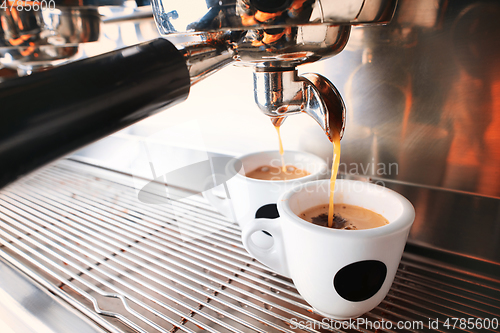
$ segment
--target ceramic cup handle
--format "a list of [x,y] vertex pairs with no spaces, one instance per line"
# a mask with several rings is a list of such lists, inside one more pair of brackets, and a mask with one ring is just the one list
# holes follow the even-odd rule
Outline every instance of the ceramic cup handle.
[[[251,255],[262,263],[279,273],[288,277],[290,276],[286,259],[285,251],[281,227],[281,218],[274,219],[255,219],[245,227],[243,228],[242,235],[242,239],[244,247]],[[268,248],[264,248],[257,245],[252,239],[252,235],[255,233],[260,233],[264,231],[272,235],[273,239],[273,245]]]

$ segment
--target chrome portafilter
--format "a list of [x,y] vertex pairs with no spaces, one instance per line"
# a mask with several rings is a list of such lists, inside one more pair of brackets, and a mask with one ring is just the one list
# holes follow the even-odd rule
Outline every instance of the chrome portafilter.
[[[125,10],[127,5],[125,0],[35,0],[31,1],[15,0],[7,0],[2,3],[0,10],[0,65],[8,68],[17,70],[20,76],[28,75],[35,72],[58,67],[73,60],[79,56],[80,46],[85,43],[95,42],[101,39],[101,27],[104,16],[100,14],[99,7],[106,7]],[[138,7],[142,0],[137,0]]]
[[271,117],[274,126],[281,126],[287,116],[293,115],[299,113],[306,113],[316,121],[321,127],[330,140],[333,140],[333,131],[340,133],[340,139],[343,135],[345,126],[345,106],[342,98],[340,94],[333,84],[325,77],[315,73],[306,73],[299,77],[295,68],[290,70],[262,72],[257,69],[254,73],[254,92],[255,100],[258,106],[263,113]]
[[318,74],[297,75],[296,67],[335,55],[343,50],[348,40],[351,25],[381,23],[387,23],[392,17],[397,0],[216,0],[193,0],[187,1],[153,0],[153,11],[160,33],[165,36],[182,35],[198,39],[196,43],[188,42],[178,46],[185,51],[192,82],[196,82],[201,78],[230,63],[254,67],[254,94],[257,105],[265,115],[271,117],[274,125],[279,126],[287,116],[305,112],[318,123],[328,137],[332,140],[332,131],[339,131],[342,138],[345,125],[345,107],[341,96],[333,84],[326,78]]
[[21,74],[27,74],[40,69],[59,65],[69,60],[77,54],[80,43],[92,42],[98,39],[100,31],[100,17],[95,2],[91,0],[79,1],[39,0],[34,1],[8,1],[8,8],[0,10],[0,63],[6,67],[19,70]]

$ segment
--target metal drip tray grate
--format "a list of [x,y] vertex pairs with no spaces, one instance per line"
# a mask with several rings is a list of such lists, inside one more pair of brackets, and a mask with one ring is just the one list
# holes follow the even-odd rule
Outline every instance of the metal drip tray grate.
[[[199,196],[192,196],[176,206],[175,210],[183,212],[182,216],[176,215],[171,205],[147,205],[138,201],[135,189],[125,185],[127,176],[72,161],[60,161],[0,192],[0,256],[23,271],[109,331],[120,332],[317,332],[330,331],[325,322],[298,294],[291,280],[277,275],[250,257],[242,247],[239,229],[218,214]],[[394,327],[377,331],[397,331],[398,322],[412,323],[413,327],[404,331],[420,331],[429,329],[429,318],[440,321],[439,331],[449,331],[443,326],[448,318],[498,318],[500,314],[500,280],[468,272],[421,255],[406,252],[390,293],[378,307],[363,317],[370,322],[389,321]],[[332,331],[375,331],[375,327],[362,326]],[[306,327],[296,328],[301,321]]]

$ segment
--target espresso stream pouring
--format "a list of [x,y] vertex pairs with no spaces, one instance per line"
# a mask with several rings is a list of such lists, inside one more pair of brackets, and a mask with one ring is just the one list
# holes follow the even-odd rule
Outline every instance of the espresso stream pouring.
[[[231,63],[254,67],[254,94],[256,103],[263,113],[280,123],[289,115],[306,113],[315,119],[328,137],[332,140],[332,128],[336,128],[342,137],[345,121],[345,109],[340,94],[328,80],[319,74],[298,75],[295,67],[339,54],[347,44],[351,25],[388,23],[392,18],[397,0],[305,0],[233,0],[211,1],[186,0],[180,1],[152,0],[152,8],[160,35],[182,41],[174,44],[163,38],[140,44],[5,82],[0,85],[0,160],[9,162],[0,164],[0,187],[49,162],[184,100],[188,95],[190,86]],[[0,31],[0,40],[7,39],[13,34],[24,33],[19,27],[7,26]]]

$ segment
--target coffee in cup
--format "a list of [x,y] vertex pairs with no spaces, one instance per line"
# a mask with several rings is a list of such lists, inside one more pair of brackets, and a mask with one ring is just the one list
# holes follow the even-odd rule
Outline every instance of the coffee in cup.
[[255,179],[277,181],[288,180],[301,178],[310,175],[308,171],[289,165],[285,166],[285,168],[266,165],[257,168],[247,173],[246,172],[246,177]]
[[[357,317],[374,308],[383,300],[390,288],[397,271],[409,231],[415,216],[414,208],[408,200],[401,195],[385,187],[358,181],[338,179],[335,189],[335,202],[339,204],[337,214],[350,208],[356,213],[375,213],[384,217],[389,223],[381,226],[362,230],[345,230],[319,226],[304,220],[300,215],[311,209],[313,218],[318,212],[317,207],[321,205],[320,214],[326,214],[330,199],[330,180],[321,180],[304,183],[290,189],[282,194],[277,201],[278,218],[270,219],[255,219],[243,225],[242,238],[245,249],[257,260],[285,276],[290,277],[301,296],[321,315],[340,320]],[[273,236],[273,244],[269,247],[263,247],[253,241],[253,235],[264,231]],[[366,210],[361,211],[355,207]]]
[[[334,208],[336,213],[333,220],[333,229],[358,230],[370,229],[383,226],[389,223],[387,219],[378,213],[372,211],[355,205],[345,204],[335,204]],[[323,227],[328,227],[328,219],[329,205],[324,204],[311,207],[297,215],[304,220]]]

